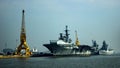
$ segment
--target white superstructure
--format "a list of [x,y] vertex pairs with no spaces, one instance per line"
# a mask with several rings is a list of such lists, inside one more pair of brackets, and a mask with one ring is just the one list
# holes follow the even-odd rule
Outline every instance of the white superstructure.
[[99,53],[101,55],[111,55],[115,52],[114,51],[113,49],[110,49],[106,50],[100,50]]

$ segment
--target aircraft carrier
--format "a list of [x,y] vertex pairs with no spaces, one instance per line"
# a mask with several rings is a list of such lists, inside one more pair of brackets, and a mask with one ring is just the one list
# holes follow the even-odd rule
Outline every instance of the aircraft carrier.
[[60,33],[60,36],[58,40],[50,40],[50,43],[48,44],[43,44],[43,47],[44,45],[47,49],[48,47],[48,49],[51,53],[52,54],[56,56],[60,55],[58,56],[62,55],[60,56],[68,56],[72,55],[77,56],[75,55],[80,56],[89,56],[95,52],[95,49],[92,49],[94,48],[88,45],[80,45],[80,43],[77,36],[77,31],[76,34],[76,40],[75,44],[71,42],[73,41],[69,38],[70,33],[69,35],[68,30],[69,32],[68,27],[67,25],[66,27],[64,36],[63,33]]

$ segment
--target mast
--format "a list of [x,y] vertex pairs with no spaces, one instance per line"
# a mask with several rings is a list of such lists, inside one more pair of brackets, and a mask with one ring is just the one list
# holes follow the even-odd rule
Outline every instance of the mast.
[[65,31],[65,35],[66,39],[65,42],[68,42],[69,40],[69,35],[71,34],[68,34],[68,30],[69,32],[68,27],[67,25]]

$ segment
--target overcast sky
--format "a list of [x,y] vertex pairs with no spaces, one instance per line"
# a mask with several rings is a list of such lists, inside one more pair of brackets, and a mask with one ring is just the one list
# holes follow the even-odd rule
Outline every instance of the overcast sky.
[[59,33],[64,32],[65,27],[67,24],[70,31],[69,33],[71,34],[70,37],[71,37],[74,44],[75,40],[75,30],[77,30],[79,39],[81,44],[86,44],[92,46],[92,40],[96,40],[99,45],[100,48],[102,45],[103,40],[107,40],[106,41],[109,46],[109,48],[115,49],[116,52],[120,52],[119,50],[120,48],[120,4],[120,0],[0,0],[0,49],[1,51],[4,47],[5,49],[5,43],[7,44],[6,47],[9,48],[15,49],[20,43],[20,33],[22,18],[22,11],[24,8],[25,12],[25,22],[26,26],[27,40],[28,44],[31,49],[34,48],[34,47],[39,49],[39,51],[44,51],[48,50],[42,45],[49,42],[49,40],[57,40],[59,36]]

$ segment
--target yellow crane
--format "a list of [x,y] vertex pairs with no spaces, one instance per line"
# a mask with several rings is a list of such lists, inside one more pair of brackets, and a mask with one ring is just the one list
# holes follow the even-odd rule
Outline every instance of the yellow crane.
[[26,41],[26,33],[25,26],[24,13],[25,11],[23,9],[22,14],[22,22],[21,29],[20,40],[20,44],[17,48],[16,53],[17,55],[21,55],[22,54],[21,51],[24,50],[25,50],[25,54],[26,56],[30,56],[31,54],[30,49]]
[[75,44],[76,46],[80,46],[80,43],[78,39],[77,31],[75,31],[76,39]]

